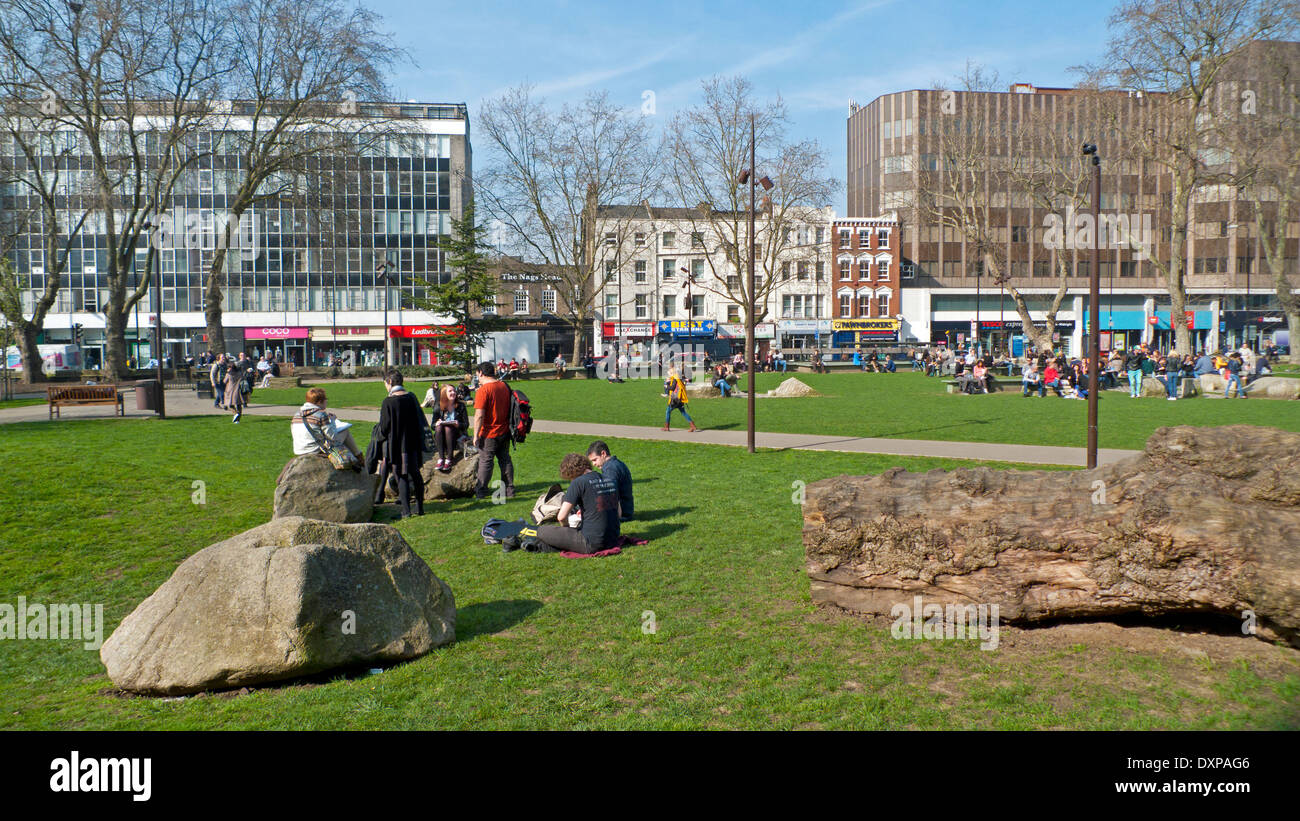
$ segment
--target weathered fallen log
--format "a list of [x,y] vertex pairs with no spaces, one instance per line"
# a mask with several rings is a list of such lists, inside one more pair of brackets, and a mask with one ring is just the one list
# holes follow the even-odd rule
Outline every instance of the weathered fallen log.
[[895,604],[911,604],[916,596],[938,605],[998,604],[1002,621],[1025,623],[1072,618],[1102,618],[1125,614],[1220,614],[1240,619],[1262,639],[1284,639],[1300,647],[1300,434],[1244,425],[1217,428],[1161,427],[1148,441],[1142,455],[1089,471],[1006,471],[980,468],[912,473],[896,468],[874,477],[841,476],[807,485],[803,534],[813,600],[868,614],[888,615]]

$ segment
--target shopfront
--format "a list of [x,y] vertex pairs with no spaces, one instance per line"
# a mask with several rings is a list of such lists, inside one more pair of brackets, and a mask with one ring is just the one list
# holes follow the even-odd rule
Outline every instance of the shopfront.
[[384,329],[380,327],[315,327],[310,330],[309,365],[328,366],[332,352],[337,354],[341,360],[359,367],[381,367],[384,363]]
[[862,319],[836,319],[831,321],[832,331],[831,343],[837,354],[851,358],[853,350],[871,347],[897,345],[901,323],[898,319],[884,318],[864,318]]
[[1225,350],[1239,348],[1244,343],[1257,352],[1261,350],[1270,343],[1285,345],[1288,327],[1285,315],[1280,311],[1261,311],[1257,309],[1248,311],[1242,310],[1221,311],[1220,316],[1220,335],[1221,347]]
[[311,329],[306,327],[249,327],[243,329],[244,340],[243,347],[256,357],[268,352],[273,353],[278,360],[301,366],[306,360],[307,344],[311,336]]
[[654,353],[652,349],[655,335],[655,322],[603,322],[601,326],[602,340],[602,349],[613,355],[626,358],[627,363],[649,362]]
[[781,320],[776,324],[779,335],[779,346],[785,352],[806,350],[810,352],[817,347],[825,347],[830,343],[832,336],[832,320]]
[[452,363],[455,358],[453,349],[457,341],[464,337],[464,328],[460,326],[407,326],[390,326],[390,336],[397,341],[397,364],[438,365]]
[[[1188,310],[1184,312],[1183,320],[1190,333],[1192,351],[1203,350],[1208,344],[1208,338],[1213,322],[1213,313],[1208,310]],[[1162,310],[1157,309],[1147,320],[1152,329],[1151,342],[1158,350],[1165,351],[1175,347],[1176,334],[1170,323],[1170,313],[1168,309]],[[1103,330],[1105,318],[1103,313]]]
[[[776,332],[776,324],[771,322],[755,323],[755,347],[756,355],[760,360],[764,360],[775,344]],[[743,353],[744,349],[746,333],[746,326],[742,323],[719,323],[717,335],[720,340],[724,340],[730,344],[733,353]]]

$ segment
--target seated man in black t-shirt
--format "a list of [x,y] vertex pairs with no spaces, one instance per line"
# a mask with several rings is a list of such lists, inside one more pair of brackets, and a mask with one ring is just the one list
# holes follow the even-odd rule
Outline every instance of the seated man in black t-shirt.
[[[537,528],[537,539],[556,550],[590,554],[612,547],[620,540],[619,496],[616,484],[613,480],[591,470],[590,462],[580,454],[570,453],[563,458],[560,468],[560,477],[571,482],[564,495],[557,519],[560,525],[542,525]],[[582,518],[580,527],[569,527],[569,518],[577,510]]]

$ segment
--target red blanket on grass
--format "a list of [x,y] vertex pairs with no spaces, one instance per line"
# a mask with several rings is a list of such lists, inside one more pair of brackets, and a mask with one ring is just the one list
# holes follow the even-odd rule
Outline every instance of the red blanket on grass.
[[629,546],[637,546],[647,544],[649,540],[622,535],[615,546],[593,553],[587,554],[568,551],[560,551],[560,555],[567,558],[580,558],[603,557],[617,555],[622,552],[622,547]]

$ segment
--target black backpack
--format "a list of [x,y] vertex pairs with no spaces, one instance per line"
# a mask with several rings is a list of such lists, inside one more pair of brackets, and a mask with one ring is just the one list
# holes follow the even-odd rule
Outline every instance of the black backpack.
[[521,390],[511,389],[510,416],[510,434],[512,441],[516,444],[523,443],[531,430],[533,422],[531,414],[531,405],[527,396]]

